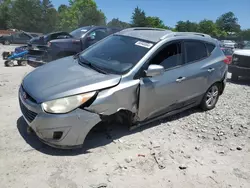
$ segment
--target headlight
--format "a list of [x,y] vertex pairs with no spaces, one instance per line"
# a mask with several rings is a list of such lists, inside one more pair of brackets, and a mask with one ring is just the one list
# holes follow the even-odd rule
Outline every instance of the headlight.
[[88,93],[72,96],[58,99],[42,103],[42,107],[44,110],[45,111],[49,113],[65,113],[69,112],[73,110],[81,105],[86,102],[95,95],[96,92],[92,92]]

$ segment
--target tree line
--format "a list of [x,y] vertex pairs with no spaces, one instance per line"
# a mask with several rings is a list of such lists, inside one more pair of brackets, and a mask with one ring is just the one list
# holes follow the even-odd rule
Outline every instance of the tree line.
[[167,26],[159,17],[153,16],[148,16],[145,11],[137,7],[133,10],[131,18],[131,22],[129,23],[122,21],[117,18],[113,18],[108,24],[104,13],[100,10],[94,0],[69,0],[69,5],[60,5],[57,10],[55,8],[50,0],[0,0],[0,29],[6,29],[13,28],[26,31],[33,32],[48,33],[54,31],[67,31],[69,32],[81,26],[94,25],[107,25],[111,27],[125,28],[132,27],[154,27],[168,29],[175,31],[186,32],[198,32],[205,33],[217,38],[225,38],[232,35],[240,37],[243,40],[250,40],[250,29],[242,30],[237,18],[233,12],[228,12],[219,16],[216,21],[205,19],[197,23],[189,21],[189,20],[177,22],[174,28]]

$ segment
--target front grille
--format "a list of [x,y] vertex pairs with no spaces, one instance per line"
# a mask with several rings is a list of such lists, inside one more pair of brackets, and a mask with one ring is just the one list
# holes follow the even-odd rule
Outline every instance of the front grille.
[[25,92],[28,100],[29,100],[34,103],[37,103],[35,99],[30,96],[24,89],[22,85],[21,85],[23,92]]
[[30,123],[36,118],[37,114],[37,113],[34,112],[29,110],[30,109],[27,109],[25,105],[24,105],[20,99],[19,100],[20,106],[22,113],[24,116]]
[[238,66],[243,67],[250,68],[250,56],[246,56],[238,55],[234,54],[232,60],[233,58],[233,64]]

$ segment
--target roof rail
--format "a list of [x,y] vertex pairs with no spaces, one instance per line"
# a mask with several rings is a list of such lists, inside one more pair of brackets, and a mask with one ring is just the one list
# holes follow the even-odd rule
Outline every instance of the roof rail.
[[166,31],[166,29],[157,28],[145,27],[131,27],[133,28],[129,28],[123,29],[127,31],[132,30],[149,30],[162,31]]
[[192,32],[175,32],[167,34],[162,37],[161,36],[161,40],[162,40],[168,37],[179,36],[181,36],[194,35],[203,37],[212,38],[210,35],[202,33]]

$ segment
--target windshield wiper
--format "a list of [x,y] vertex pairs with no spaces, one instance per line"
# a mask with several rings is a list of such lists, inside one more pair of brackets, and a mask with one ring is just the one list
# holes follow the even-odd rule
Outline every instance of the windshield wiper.
[[78,59],[80,64],[82,64],[86,65],[90,67],[94,70],[95,70],[100,73],[105,74],[106,74],[108,73],[97,66],[91,63],[85,59],[81,58],[80,59],[79,53],[75,55],[74,58],[76,59],[77,58]]

